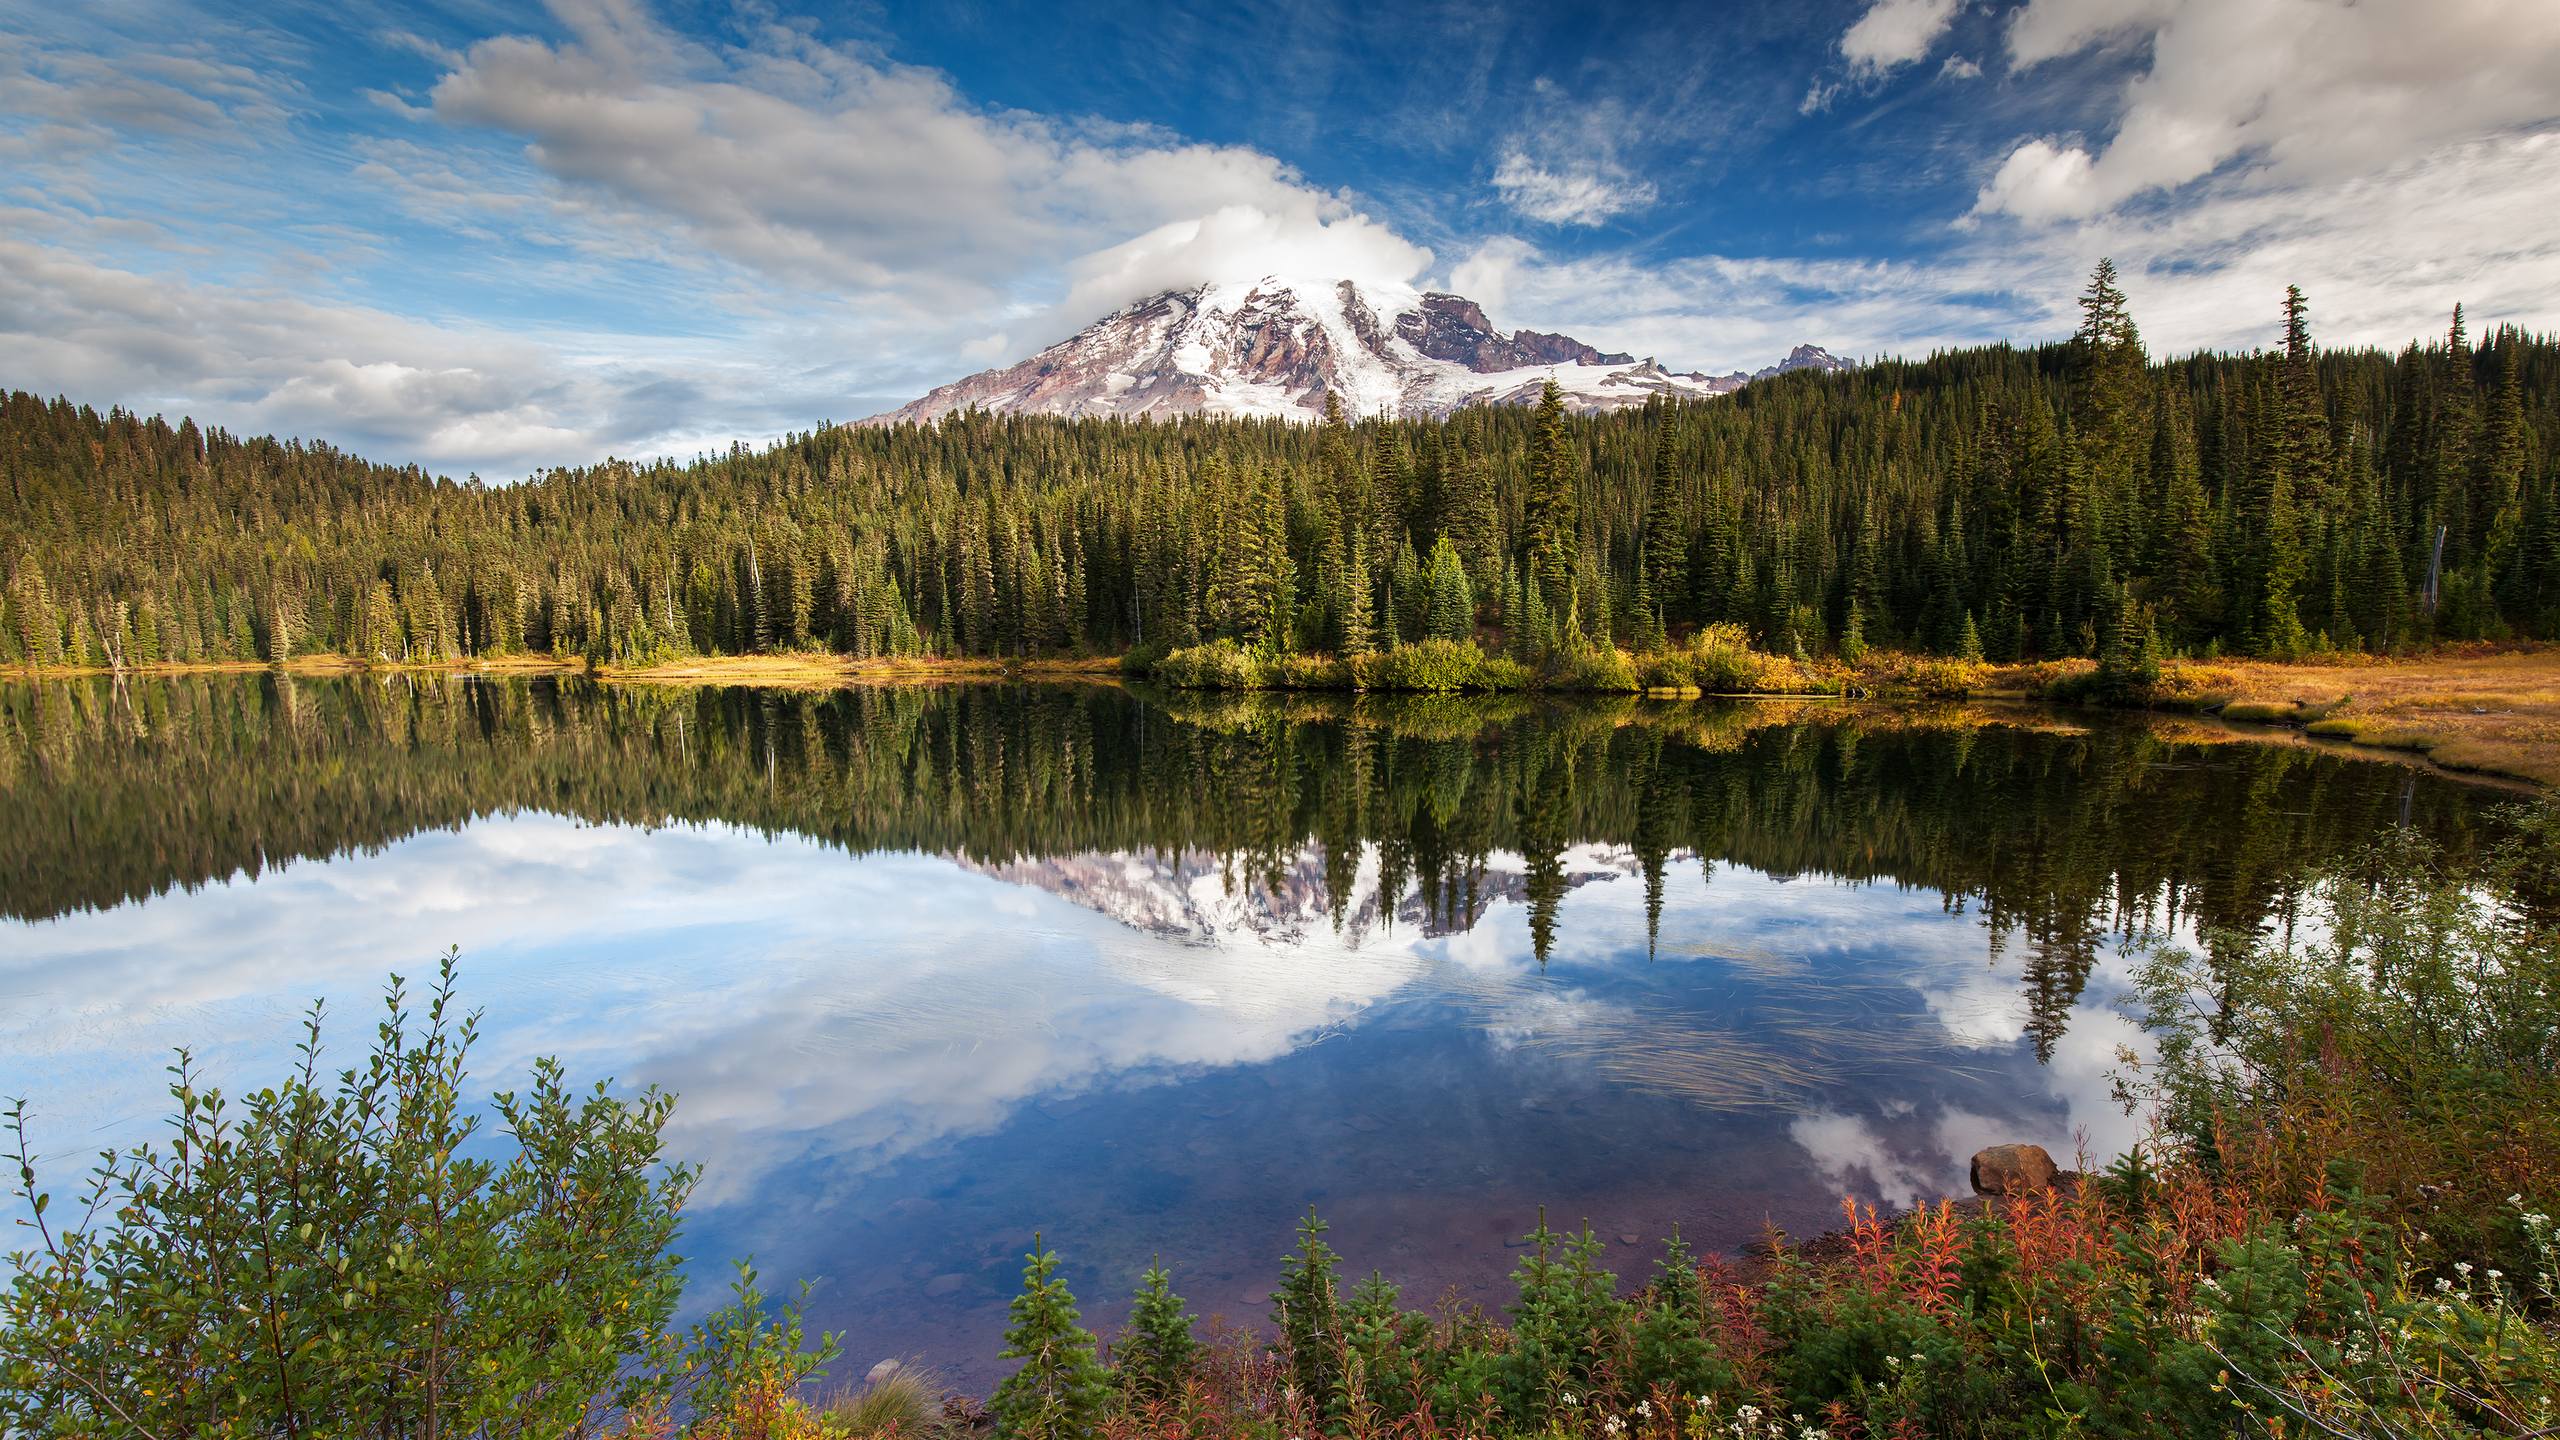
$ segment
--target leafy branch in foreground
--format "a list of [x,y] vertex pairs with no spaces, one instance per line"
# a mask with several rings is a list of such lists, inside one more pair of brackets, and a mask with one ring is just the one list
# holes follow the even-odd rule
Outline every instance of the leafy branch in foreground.
[[832,1348],[803,1346],[794,1309],[770,1321],[748,1273],[736,1304],[683,1338],[669,1330],[682,1285],[673,1243],[694,1170],[665,1162],[660,1137],[674,1100],[652,1089],[629,1099],[570,1087],[556,1061],[537,1061],[529,1089],[490,1097],[502,1136],[484,1136],[461,1091],[478,1021],[453,1007],[454,957],[448,952],[421,1010],[394,976],[366,1059],[332,1076],[323,1070],[322,1006],[309,1011],[294,1070],[282,1084],[235,1099],[208,1087],[184,1051],[171,1068],[174,1110],[165,1142],[100,1155],[74,1221],[62,1224],[39,1180],[23,1101],[6,1112],[16,1183],[35,1244],[8,1257],[15,1278],[0,1299],[0,1432],[20,1437],[325,1435],[578,1437],[681,1398],[711,1410],[753,1382],[741,1366],[804,1379]]

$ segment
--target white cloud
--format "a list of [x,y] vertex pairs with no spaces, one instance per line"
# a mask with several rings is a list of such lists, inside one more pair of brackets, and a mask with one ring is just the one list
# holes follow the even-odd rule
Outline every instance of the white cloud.
[[1659,199],[1656,185],[1635,174],[1620,158],[1621,138],[1643,129],[1643,119],[1612,98],[1570,96],[1552,80],[1542,77],[1533,83],[1527,108],[1532,120],[1503,142],[1491,181],[1499,198],[1516,213],[1545,225],[1595,226],[1617,216],[1649,209]]
[[[1512,238],[1487,242],[1455,265],[1452,282],[1508,324],[1567,329],[1591,342],[1713,372],[1758,368],[1807,339],[1847,356],[1922,354],[1937,346],[2058,338],[2072,327],[2071,299],[2100,255],[2115,258],[2153,353],[2255,348],[2275,339],[2277,307],[2288,283],[2307,289],[2323,344],[2396,346],[2439,331],[2458,300],[2485,324],[2508,321],[2543,330],[2560,324],[2560,236],[2548,219],[2560,210],[2560,133],[2544,128],[2441,145],[2402,163],[2336,179],[2273,186],[2252,175],[2218,176],[2176,205],[2132,206],[2083,219],[2033,224],[1983,216],[1941,255],[1904,262],[1703,256],[1661,261],[1607,254],[1560,258]],[[2035,163],[2066,173],[2078,163],[2065,152],[2037,151]]]
[[1839,47],[1854,73],[1878,75],[1924,58],[1953,21],[1961,0],[1876,0],[1843,36]]
[[2010,22],[2008,45],[2011,68],[2021,70],[2105,44],[2131,41],[2148,46],[2149,65],[2127,82],[2113,137],[2100,147],[2069,137],[2034,138],[2016,147],[1981,192],[1977,209],[2032,220],[2088,218],[2154,191],[2172,190],[2236,165],[2268,184],[2327,184],[2412,162],[2452,144],[2560,118],[2560,9],[2542,0],[2373,0],[2353,5],[2301,0],[2033,0]]
[[1515,212],[1547,224],[1597,225],[1617,215],[1649,207],[1658,196],[1652,183],[1629,177],[1612,177],[1591,169],[1552,169],[1534,162],[1523,150],[1506,149],[1492,178],[1496,189]]
[[789,336],[764,330],[772,357],[752,367],[686,340],[473,324],[433,324],[362,305],[305,298],[288,285],[211,283],[103,265],[69,247],[0,238],[0,345],[13,357],[9,382],[111,401],[146,412],[191,413],[235,430],[324,437],[369,458],[506,480],[555,463],[582,463],[613,454],[685,454],[726,444],[732,433],[711,418],[705,394],[715,388],[783,396],[773,430],[809,423],[829,404],[822,386],[789,378],[799,356]]
[[1806,1151],[1823,1179],[1837,1190],[1874,1196],[1873,1203],[1904,1210],[1953,1191],[1954,1172],[1937,1155],[1914,1155],[1898,1150],[1891,1135],[1857,1115],[1836,1111],[1820,1111],[1794,1117],[1789,1124],[1789,1137]]
[[511,35],[477,43],[432,87],[432,110],[444,122],[508,135],[567,206],[679,230],[690,243],[789,287],[890,296],[917,307],[1001,312],[1042,271],[1074,270],[1081,299],[1123,303],[1143,291],[1106,292],[1110,279],[1156,288],[1229,277],[1233,264],[1338,263],[1411,274],[1430,258],[1267,154],[1240,147],[1188,143],[1146,128],[1087,125],[973,106],[941,75],[773,25],[745,45],[717,48],[673,35],[631,6],[581,3],[556,6],[573,38],[557,43]]
[[[438,76],[428,89],[355,94],[392,136],[356,132],[321,143],[278,121],[304,102],[293,63],[229,66],[176,43],[75,26],[0,55],[0,161],[42,181],[0,202],[0,336],[12,342],[11,382],[90,400],[187,413],[234,430],[308,433],[375,458],[506,477],[611,454],[684,454],[880,409],[968,367],[1011,359],[1141,294],[1238,272],[1323,270],[1378,284],[1418,276],[1432,254],[1258,150],[1190,143],[1151,129],[1073,122],[973,106],[943,76],[773,25],[720,47],[681,38],[621,0],[560,0],[561,40],[500,36],[462,50],[407,42]],[[274,58],[229,31],[201,46]]]
[[1123,243],[1084,256],[1068,266],[1071,284],[1056,314],[1068,324],[1084,324],[1126,301],[1213,279],[1256,278],[1266,275],[1354,280],[1368,286],[1391,288],[1406,284],[1433,260],[1431,251],[1410,244],[1383,225],[1326,197],[1303,193],[1278,211],[1251,204],[1229,205],[1199,217],[1173,221]]

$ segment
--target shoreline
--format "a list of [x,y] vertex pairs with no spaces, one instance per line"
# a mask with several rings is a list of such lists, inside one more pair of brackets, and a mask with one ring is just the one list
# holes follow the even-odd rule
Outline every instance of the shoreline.
[[[2174,661],[2140,701],[2108,703],[2055,694],[2094,669],[2087,660],[1975,666],[1961,695],[1907,689],[1894,681],[1911,673],[1913,657],[1890,656],[1863,667],[1830,664],[1820,675],[1830,688],[1708,689],[1690,685],[1600,691],[1657,703],[1710,699],[1815,700],[1883,705],[1967,703],[2148,716],[2189,738],[2300,745],[2419,767],[2453,778],[2528,792],[2560,789],[2560,646],[2466,646],[2401,657],[2332,656],[2296,661]],[[702,656],[644,666],[592,666],[582,657],[519,655],[418,662],[368,661],[340,654],[315,654],[278,661],[158,662],[121,667],[15,666],[0,668],[0,678],[36,681],[271,673],[318,678],[403,674],[584,676],[602,683],[661,686],[731,686],[810,690],[877,684],[999,680],[1115,683],[1126,677],[1121,657],[860,659],[824,654]],[[1267,693],[1405,693],[1328,688]],[[1544,687],[1542,694],[1584,693],[1567,687]],[[1792,665],[1783,674],[1800,682],[1806,677]]]

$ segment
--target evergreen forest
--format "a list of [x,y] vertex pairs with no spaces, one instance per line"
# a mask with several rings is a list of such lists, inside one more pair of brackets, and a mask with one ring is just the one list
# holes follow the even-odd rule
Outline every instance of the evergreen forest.
[[1738,625],[1770,652],[1850,654],[1872,646],[1998,660],[2095,655],[2134,637],[2183,655],[2400,649],[2436,640],[2560,637],[2560,341],[2502,326],[2476,338],[2457,309],[2444,335],[2397,351],[2317,348],[2301,292],[2270,306],[2270,349],[2152,361],[2109,265],[2081,296],[2082,326],[2066,343],[1975,348],[1756,382],[1728,397],[1577,417],[1551,388],[1539,406],[1473,408],[1439,419],[1085,421],[972,412],[929,426],[831,426],[688,461],[605,461],[500,485],[369,462],[315,442],[249,437],[12,391],[0,414],[0,662],[116,668],[157,662],[278,661],[320,652],[405,664],[530,653],[629,664],[689,655],[824,651],[858,657],[1158,654],[1212,640],[1270,655],[1360,656],[1420,640],[1474,641],[1529,662],[1614,645],[1645,652],[1708,625]]

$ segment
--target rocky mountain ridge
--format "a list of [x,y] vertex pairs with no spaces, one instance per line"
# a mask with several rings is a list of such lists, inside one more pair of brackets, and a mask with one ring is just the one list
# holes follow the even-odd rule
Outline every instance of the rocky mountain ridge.
[[1599,412],[1639,405],[1654,397],[1695,398],[1728,393],[1751,381],[1798,369],[1841,369],[1847,364],[1815,344],[1798,345],[1784,360],[1756,372],[1715,375],[1670,370],[1654,359],[1603,351],[1565,334],[1498,330],[1475,301],[1442,292],[1366,290],[1349,280],[1307,281],[1276,277],[1168,291],[1134,303],[1022,361],[955,381],[867,423],[923,423],[964,410],[1094,417],[1166,417],[1191,414],[1312,419],[1332,395],[1354,414],[1444,414],[1468,405],[1530,403],[1553,377],[1577,411]]

